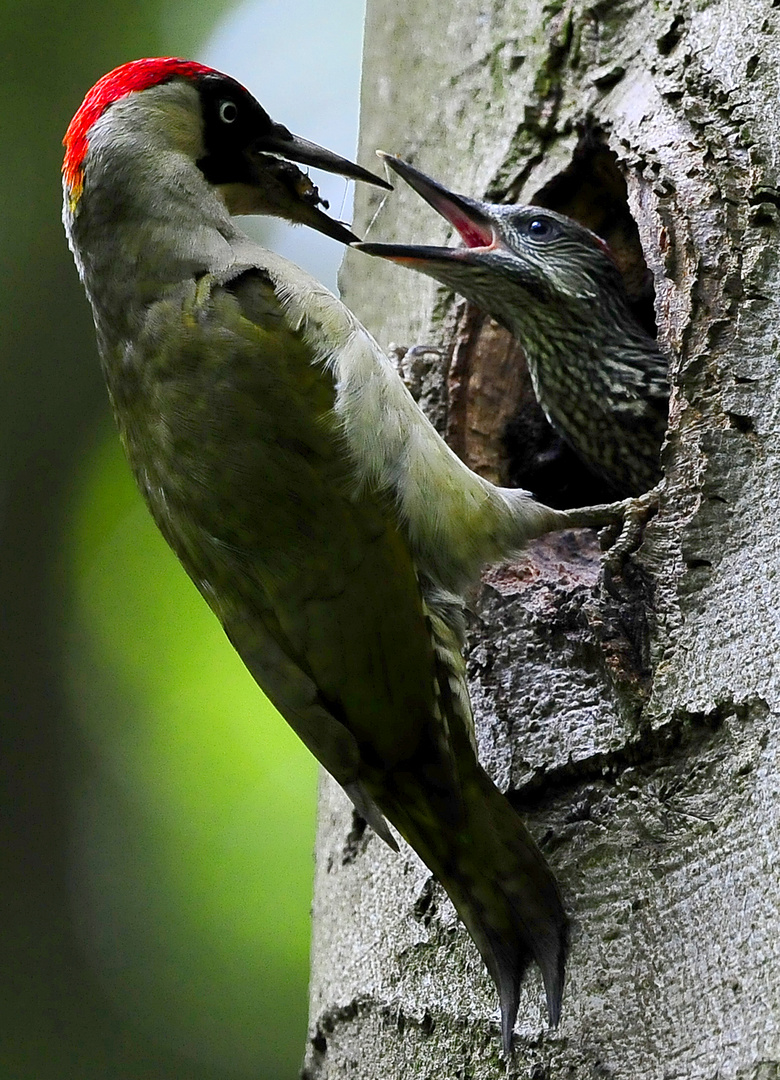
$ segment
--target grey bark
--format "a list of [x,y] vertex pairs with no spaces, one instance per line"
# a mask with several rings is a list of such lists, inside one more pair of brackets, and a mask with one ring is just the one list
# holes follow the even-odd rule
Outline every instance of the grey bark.
[[[511,790],[558,875],[575,925],[561,1026],[547,1029],[538,974],[527,979],[509,1075],[531,1080],[608,1077],[614,1080],[769,1080],[780,1077],[780,784],[778,762],[780,695],[780,412],[778,214],[780,203],[780,4],[754,0],[678,3],[505,0],[369,0],[363,90],[362,161],[377,147],[401,154],[457,191],[530,202],[570,167],[584,129],[596,131],[616,157],[654,284],[659,335],[670,355],[672,403],[661,510],[627,572],[622,602],[601,588],[595,538],[573,534],[538,542],[521,563],[489,574],[474,601],[469,660],[482,760],[499,785]],[[437,1077],[487,1078],[502,1075],[496,993],[446,898],[408,848],[398,858],[354,821],[345,797],[327,780],[322,786],[315,889],[310,1038],[304,1074],[313,1080]],[[446,353],[422,378],[423,401],[443,431],[462,433],[459,450],[490,474],[495,462],[475,446],[500,440],[478,406],[491,349],[477,343],[456,300],[422,276],[350,253],[344,274],[345,300],[382,342],[441,344]],[[445,243],[448,227],[401,184],[391,196],[360,192],[355,230],[373,239]]]

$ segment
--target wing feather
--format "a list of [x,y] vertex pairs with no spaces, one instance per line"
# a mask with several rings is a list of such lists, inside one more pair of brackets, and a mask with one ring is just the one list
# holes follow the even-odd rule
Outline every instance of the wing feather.
[[[161,529],[221,622],[247,667],[297,733],[387,839],[369,792],[380,790],[383,776],[424,754],[442,791],[457,791],[456,772],[439,712],[432,635],[412,557],[387,497],[357,484],[333,410],[335,391],[331,372],[313,356],[299,328],[290,324],[267,272],[247,270],[226,283],[202,281],[173,292],[152,307],[133,358],[139,379],[124,436],[132,462],[144,460],[136,475]],[[132,453],[135,437],[153,438],[152,452]],[[144,375],[154,357],[154,378]]]

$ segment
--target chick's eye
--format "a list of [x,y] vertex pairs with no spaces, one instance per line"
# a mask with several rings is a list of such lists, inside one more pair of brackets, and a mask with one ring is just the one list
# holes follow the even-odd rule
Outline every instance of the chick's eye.
[[534,239],[544,240],[552,238],[556,232],[553,225],[550,221],[540,218],[535,218],[530,221],[526,227],[527,234]]
[[238,113],[238,109],[235,103],[231,100],[223,100],[219,106],[219,116],[221,121],[227,124],[231,124],[237,119]]

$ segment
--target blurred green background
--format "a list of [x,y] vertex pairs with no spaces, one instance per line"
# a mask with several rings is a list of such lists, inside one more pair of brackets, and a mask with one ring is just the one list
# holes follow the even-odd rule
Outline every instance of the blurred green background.
[[[90,314],[64,241],[59,219],[61,136],[88,87],[105,71],[138,55],[184,55],[212,63],[247,83],[274,117],[300,134],[351,157],[355,147],[363,0],[257,0],[241,5],[222,0],[100,0],[77,6],[40,0],[6,0],[1,4],[3,137],[0,322],[0,621],[2,777],[0,812],[0,1079],[293,1078],[304,1048],[316,766],[254,685],[141,507],[119,449],[98,368]],[[332,241],[275,228],[265,236],[333,286],[341,251]],[[337,216],[351,214],[345,184],[317,178]]]

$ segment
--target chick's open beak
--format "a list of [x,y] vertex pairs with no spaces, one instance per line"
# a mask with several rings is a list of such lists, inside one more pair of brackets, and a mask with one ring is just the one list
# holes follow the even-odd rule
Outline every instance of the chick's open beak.
[[465,249],[429,246],[373,243],[355,243],[354,247],[369,254],[411,264],[435,261],[468,260],[468,253],[493,249],[496,245],[497,239],[490,217],[478,202],[452,192],[399,157],[378,150],[377,154],[443,217],[455,228],[466,245]]

